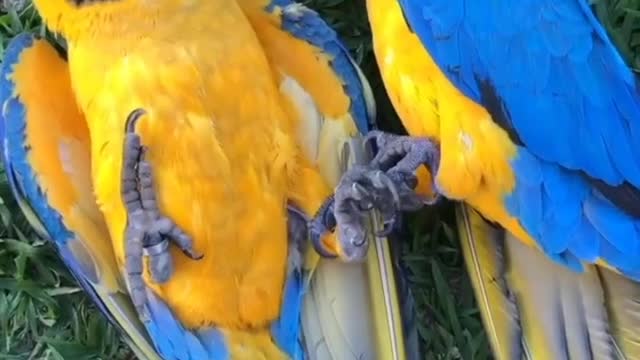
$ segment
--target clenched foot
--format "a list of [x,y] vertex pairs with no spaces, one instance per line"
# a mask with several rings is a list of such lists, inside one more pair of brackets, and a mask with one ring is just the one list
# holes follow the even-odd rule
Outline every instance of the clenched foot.
[[371,131],[366,138],[375,141],[379,151],[371,162],[365,166],[354,166],[343,175],[333,197],[329,198],[311,222],[311,232],[313,245],[320,255],[332,257],[337,256],[328,251],[319,240],[321,235],[335,228],[338,235],[339,256],[346,261],[355,261],[363,259],[368,249],[366,238],[366,224],[368,213],[375,208],[380,214],[385,228],[377,236],[384,236],[390,233],[399,223],[403,211],[415,211],[426,205],[431,205],[438,201],[440,194],[434,182],[433,187],[436,197],[432,198],[424,197],[414,192],[417,182],[415,173],[419,166],[424,165],[428,167],[434,178],[439,167],[440,153],[438,145],[429,139],[389,134],[378,131]]
[[145,285],[142,277],[143,269],[143,256],[149,257],[149,270],[153,280],[158,283],[166,282],[171,276],[173,272],[173,264],[169,249],[170,241],[178,246],[187,257],[197,260],[203,257],[193,250],[192,239],[185,233],[171,220],[161,214],[158,208],[153,186],[151,166],[144,158],[144,149],[141,144],[140,138],[135,132],[135,123],[146,113],[141,109],[136,109],[128,117],[126,123],[123,154],[124,154],[121,183],[122,198],[125,205],[128,219],[125,231],[125,263],[130,295],[143,321],[149,320],[149,315],[144,305],[146,304]]

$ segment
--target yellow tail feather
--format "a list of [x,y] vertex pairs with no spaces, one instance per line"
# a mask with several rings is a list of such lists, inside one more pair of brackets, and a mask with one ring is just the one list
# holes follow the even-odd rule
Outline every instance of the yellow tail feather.
[[552,261],[537,249],[527,246],[502,229],[494,228],[466,205],[460,205],[457,212],[459,233],[467,267],[490,342],[497,359],[640,359],[640,284],[602,267],[588,265],[583,273],[574,272]]

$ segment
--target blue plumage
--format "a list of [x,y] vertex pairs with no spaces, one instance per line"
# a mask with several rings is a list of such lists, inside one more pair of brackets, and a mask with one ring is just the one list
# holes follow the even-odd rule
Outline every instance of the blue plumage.
[[[94,264],[76,257],[77,252],[82,248],[73,243],[79,241],[75,236],[65,225],[60,214],[48,205],[47,197],[38,183],[36,175],[28,162],[29,144],[26,143],[26,109],[20,99],[21,94],[15,93],[15,84],[12,78],[13,68],[19,64],[21,55],[33,47],[36,38],[28,34],[20,34],[10,41],[6,50],[4,59],[0,71],[0,102],[5,110],[0,115],[0,138],[2,142],[2,161],[9,184],[18,204],[39,236],[51,240],[63,262],[67,265],[74,277],[100,310],[115,327],[122,328],[99,295],[95,287],[99,280]],[[131,347],[138,348],[130,339]],[[119,299],[111,299],[111,301],[117,303]],[[126,339],[130,334],[124,333]],[[71,247],[75,245],[75,252]],[[111,296],[118,297],[117,293]]]
[[304,290],[305,277],[301,271],[297,269],[292,269],[287,278],[283,296],[282,311],[279,319],[272,324],[271,333],[274,340],[292,359],[301,360],[305,358],[300,336],[301,332],[300,314],[302,313],[302,307],[305,289]]
[[[282,9],[281,18],[282,29],[298,39],[303,40],[316,47],[331,57],[330,64],[336,75],[342,80],[344,89],[351,101],[349,110],[360,133],[365,133],[374,128],[374,116],[368,112],[364,85],[358,76],[358,70],[353,63],[348,51],[344,46],[333,29],[315,12],[305,7],[300,6],[293,0],[273,0],[264,10],[273,13],[278,8]],[[303,300],[304,283],[305,275],[294,268],[289,274],[284,292],[281,316],[271,327],[272,336],[279,347],[296,360],[305,358],[300,336],[301,327],[300,316]]]
[[[625,64],[590,9],[586,0],[530,0],[508,1],[450,0],[399,0],[408,23],[446,75],[465,95],[487,107],[496,122],[506,130],[518,146],[518,154],[512,163],[516,178],[516,188],[505,200],[508,211],[517,218],[550,257],[574,269],[581,269],[580,261],[592,262],[600,257],[628,276],[639,280],[640,267],[640,187],[640,99],[634,75]],[[501,108],[488,99],[499,99]]]
[[22,52],[29,49],[33,44],[35,39],[31,35],[22,34],[15,37],[10,43],[5,52],[5,56],[0,72],[0,101],[3,105],[2,120],[0,133],[3,137],[5,169],[11,170],[7,172],[10,184],[14,186],[13,191],[17,191],[21,198],[25,198],[33,208],[54,241],[61,247],[74,236],[67,229],[63,223],[60,214],[50,207],[45,195],[37,182],[36,177],[32,170],[27,158],[29,149],[25,141],[26,122],[25,124],[26,110],[19,98],[19,94],[14,93],[15,85],[11,77],[14,67],[20,60]]
[[[14,65],[19,62],[21,54],[36,41],[31,35],[23,34],[13,39],[6,51],[0,81],[0,99],[5,107],[4,117],[0,126],[0,135],[4,142],[4,161],[9,181],[18,200],[24,199],[21,205],[32,209],[46,231],[45,235],[55,242],[62,258],[74,275],[104,313],[115,323],[108,311],[102,304],[100,297],[93,289],[91,282],[96,280],[95,268],[82,262],[68,246],[68,242],[77,241],[76,235],[65,226],[59,213],[50,207],[48,201],[28,160],[28,154],[31,144],[27,144],[25,109],[19,98],[19,94],[14,94],[15,87],[10,76]],[[299,6],[296,11],[284,12],[282,16],[283,29],[326,52],[332,59],[330,63],[336,74],[342,79],[344,88],[351,101],[350,111],[360,131],[364,133],[373,127],[373,115],[367,112],[366,91],[359,77],[358,71],[333,30],[315,13]],[[215,328],[185,329],[172,312],[152,291],[147,290],[148,301],[147,307],[152,320],[144,325],[157,352],[165,359],[224,359],[229,357],[229,351],[223,334]],[[300,318],[305,280],[304,272],[295,268],[290,270],[285,287],[281,316],[271,327],[273,337],[278,346],[295,359],[304,359],[304,352],[300,335],[301,329]],[[286,6],[294,3],[288,0],[276,0],[265,10],[274,11],[273,6]]]
[[[315,12],[305,7],[297,7],[295,11],[287,11],[282,13],[282,29],[299,39],[304,40],[331,56],[330,64],[335,72],[342,80],[345,90],[351,101],[350,112],[360,132],[365,134],[374,127],[374,117],[367,110],[364,86],[359,78],[358,71],[352,62],[348,51],[344,46],[333,29]],[[275,11],[276,7],[283,8],[297,3],[291,0],[272,0],[265,10],[269,12]]]
[[[189,359],[193,360],[204,359],[224,359],[228,357],[214,357],[214,354],[224,354],[228,355],[228,351],[224,342],[219,340],[222,336],[218,330],[210,328],[200,330],[205,336],[199,337],[199,333],[195,333],[184,328],[180,322],[175,318],[171,310],[151,290],[147,289],[146,293],[148,298],[148,303],[147,307],[151,316],[151,321],[145,325],[150,335],[153,340],[160,355],[165,359]],[[210,339],[215,339],[210,343],[205,343]]]

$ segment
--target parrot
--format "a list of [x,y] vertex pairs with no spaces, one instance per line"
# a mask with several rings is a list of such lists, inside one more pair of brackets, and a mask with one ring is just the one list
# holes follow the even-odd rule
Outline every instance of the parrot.
[[[378,148],[375,157],[350,175],[361,197],[370,199],[374,206],[388,205],[391,212],[412,211],[445,198],[456,202],[458,225],[465,260],[493,352],[500,359],[628,359],[640,357],[640,124],[639,78],[625,62],[585,0],[538,0],[502,1],[458,0],[366,0],[366,9],[372,33],[373,48],[385,89],[408,135],[371,130],[366,139]],[[375,186],[373,177],[386,178],[385,189]],[[431,188],[431,195],[418,191],[422,183]]]
[[[373,129],[376,106],[367,81],[334,32],[316,13],[290,0],[172,0],[144,1],[34,0],[34,4],[47,27],[64,38],[67,49],[60,49],[46,39],[24,33],[10,40],[0,72],[1,134],[3,142],[3,161],[14,196],[38,233],[51,241],[76,278],[110,320],[122,330],[139,358],[186,359],[304,359],[300,321],[302,300],[313,269],[304,266],[307,241],[312,245],[311,255],[348,262],[362,261],[368,252],[366,216],[384,198],[361,198],[361,187],[349,173],[339,178],[339,143]],[[381,171],[369,176],[382,194],[388,195],[389,181]],[[381,214],[384,224],[393,223],[393,210]]]

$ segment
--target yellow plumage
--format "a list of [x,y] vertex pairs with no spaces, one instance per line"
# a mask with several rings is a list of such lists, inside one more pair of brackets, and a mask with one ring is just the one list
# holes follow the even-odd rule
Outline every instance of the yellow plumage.
[[640,335],[637,330],[640,325],[640,286],[634,281],[603,267],[586,264],[584,273],[577,273],[553,262],[537,249],[526,245],[511,234],[489,224],[467,205],[459,205],[457,210],[458,228],[467,267],[474,289],[488,337],[496,359],[638,359],[640,355]]
[[[19,64],[13,67],[11,79],[15,85],[13,96],[18,96],[26,111],[25,143],[38,145],[30,148],[28,155],[29,164],[37,174],[42,191],[47,194],[48,204],[58,212],[65,227],[76,235],[73,239],[66,239],[65,247],[79,263],[82,268],[92,275],[88,280],[104,306],[118,324],[128,335],[127,342],[138,356],[150,359],[158,358],[149,342],[145,331],[132,315],[132,306],[129,306],[127,290],[117,266],[104,218],[96,206],[89,174],[90,162],[88,129],[83,115],[79,110],[70,87],[69,71],[66,63],[48,42],[40,40],[33,43],[32,47],[22,53]],[[24,202],[19,201],[25,216],[41,236],[51,237],[37,213]]]
[[[392,102],[409,134],[413,136],[428,136],[439,140],[442,145],[440,166],[436,181],[442,192],[451,199],[464,200],[490,219],[498,222],[529,244],[536,244],[514,218],[508,214],[501,200],[503,196],[511,192],[515,184],[515,180],[509,162],[515,154],[515,147],[504,130],[495,123],[484,108],[466,97],[447,79],[427,52],[417,36],[408,28],[397,0],[368,0],[367,5],[372,31],[374,49],[382,77]],[[424,183],[429,179],[422,177],[419,182]]]
[[[63,0],[37,0],[36,5],[49,26],[63,34],[68,41],[70,74],[74,94],[86,118],[91,136],[92,176],[98,204],[107,222],[118,262],[123,263],[123,238],[126,216],[120,195],[120,175],[124,126],[128,114],[135,108],[144,108],[148,114],[137,127],[143,142],[148,148],[147,157],[153,167],[159,205],[162,211],[193,237],[195,250],[205,255],[200,261],[189,260],[178,250],[172,250],[176,271],[167,284],[157,285],[147,281],[189,328],[205,325],[244,329],[263,327],[278,316],[285,273],[287,252],[286,201],[290,198],[311,215],[332,191],[315,165],[305,158],[298,143],[299,116],[290,101],[283,98],[275,80],[281,75],[270,66],[280,58],[268,59],[252,26],[238,4],[229,0],[195,1],[170,0],[148,3],[130,0],[86,4],[76,8]],[[327,109],[347,107],[349,103],[318,102]]]
[[[418,38],[408,27],[397,0],[367,0],[368,13],[373,35],[374,49],[385,85],[393,104],[409,134],[413,136],[428,136],[439,140],[441,148],[441,159],[436,182],[446,196],[466,203],[457,207],[458,228],[466,263],[490,343],[497,359],[637,359],[640,351],[640,338],[638,334],[640,289],[638,283],[604,267],[586,264],[584,273],[577,273],[550,260],[514,218],[508,214],[502,200],[514,188],[514,177],[509,162],[515,154],[515,147],[505,132],[493,121],[486,110],[466,97],[445,77]],[[504,227],[507,231],[491,225],[478,214]],[[420,182],[427,182],[429,178],[421,178]]]

